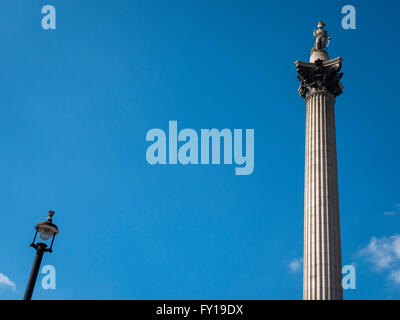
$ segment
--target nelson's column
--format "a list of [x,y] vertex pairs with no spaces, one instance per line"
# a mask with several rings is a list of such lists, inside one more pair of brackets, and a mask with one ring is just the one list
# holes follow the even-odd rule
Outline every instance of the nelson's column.
[[341,247],[338,188],[337,161],[335,125],[335,105],[336,97],[342,93],[343,86],[340,82],[342,75],[341,71],[342,58],[329,59],[328,52],[324,49],[329,47],[330,38],[324,24],[321,20],[316,30],[314,30],[315,44],[311,51],[310,62],[295,61],[300,83],[299,94],[305,99],[306,109],[305,175],[304,211],[303,300],[316,299],[332,299],[339,300],[343,299],[341,264]]

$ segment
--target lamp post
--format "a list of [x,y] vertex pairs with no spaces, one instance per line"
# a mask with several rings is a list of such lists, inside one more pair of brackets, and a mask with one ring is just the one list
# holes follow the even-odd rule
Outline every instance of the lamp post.
[[[32,295],[41,263],[43,256],[44,252],[52,252],[52,248],[54,241],[55,237],[59,232],[58,227],[52,223],[52,218],[55,213],[54,211],[48,211],[48,217],[45,221],[38,223],[35,227],[36,231],[32,243],[29,245],[35,249],[36,249],[36,253],[30,275],[25,292],[23,300],[31,300]],[[40,242],[35,243],[36,238],[38,233],[41,240],[46,241],[44,242]],[[51,240],[51,243],[49,249],[48,246],[45,242]]]

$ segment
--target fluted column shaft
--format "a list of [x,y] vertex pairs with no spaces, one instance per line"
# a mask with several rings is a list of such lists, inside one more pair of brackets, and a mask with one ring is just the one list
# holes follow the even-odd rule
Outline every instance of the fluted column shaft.
[[305,98],[306,106],[306,141],[305,164],[305,187],[304,210],[304,245],[303,296],[304,300],[343,299],[343,294],[341,282],[342,277],[341,268],[341,250],[337,164],[335,121],[335,96],[330,92],[324,90],[306,94]]

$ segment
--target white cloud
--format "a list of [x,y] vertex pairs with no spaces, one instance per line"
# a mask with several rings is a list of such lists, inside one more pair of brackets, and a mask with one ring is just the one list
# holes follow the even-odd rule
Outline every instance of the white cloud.
[[393,281],[395,284],[400,285],[400,234],[396,234],[390,237],[384,237],[380,238],[372,237],[368,246],[360,251],[359,253],[361,256],[365,256],[367,260],[371,262],[376,270],[381,271],[385,270],[389,272],[389,279]]
[[7,276],[2,273],[0,273],[0,286],[10,287],[14,292],[16,290],[16,286],[15,283],[10,280]]
[[388,268],[393,265],[396,259],[394,248],[394,244],[397,239],[400,239],[400,235],[396,235],[389,238],[385,238],[377,239],[376,237],[372,237],[367,247],[360,251],[360,254],[364,256],[370,261],[379,269],[383,269]]
[[293,273],[300,271],[301,271],[303,262],[303,258],[293,259],[289,264],[290,272]]
[[390,278],[395,284],[400,285],[400,270],[395,270],[390,273]]
[[384,212],[384,215],[388,216],[392,216],[399,215],[400,213],[400,212],[394,211],[386,211],[388,212]]
[[399,203],[395,205],[395,210],[388,211],[384,212],[384,215],[387,216],[395,216],[400,215],[400,203]]

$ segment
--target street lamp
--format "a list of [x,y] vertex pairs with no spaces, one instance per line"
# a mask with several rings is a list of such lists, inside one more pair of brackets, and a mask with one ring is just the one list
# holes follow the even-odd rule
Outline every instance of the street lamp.
[[[38,223],[35,227],[36,231],[32,242],[30,246],[36,249],[36,254],[24,296],[23,300],[31,300],[32,295],[40,266],[44,252],[52,252],[52,248],[54,241],[55,237],[59,232],[58,227],[52,223],[52,218],[55,213],[54,211],[48,211],[48,217],[45,221]],[[40,242],[35,243],[36,237],[39,232],[39,238],[45,242]],[[46,242],[50,240],[51,238],[51,243],[49,249]]]

